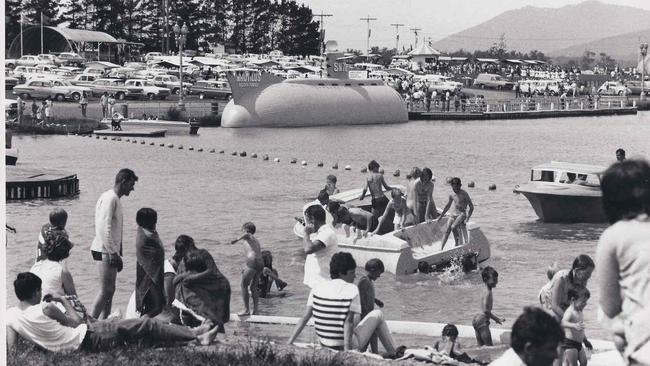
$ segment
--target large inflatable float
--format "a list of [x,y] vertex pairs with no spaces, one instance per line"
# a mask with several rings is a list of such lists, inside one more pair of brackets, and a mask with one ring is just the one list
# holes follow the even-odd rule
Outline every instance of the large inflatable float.
[[328,78],[283,79],[270,73],[247,70],[229,72],[227,76],[231,86],[233,99],[227,104],[222,114],[221,126],[234,128],[249,127],[298,127],[332,125],[350,125],[396,123],[408,122],[408,113],[404,102],[396,91],[381,80],[373,79],[348,79],[349,64],[340,58],[343,54],[327,54]]

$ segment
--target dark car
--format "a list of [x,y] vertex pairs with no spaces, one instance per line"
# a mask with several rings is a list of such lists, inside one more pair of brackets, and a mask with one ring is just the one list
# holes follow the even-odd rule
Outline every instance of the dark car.
[[200,99],[210,98],[221,99],[228,99],[232,94],[232,92],[229,84],[227,81],[209,80],[200,80],[195,83],[191,88],[188,94],[194,95],[198,95]]
[[91,88],[91,92],[93,96],[101,96],[105,92],[112,94],[119,100],[123,100],[127,98],[139,98],[143,96],[143,88],[133,87],[124,85],[125,80],[119,79],[102,78],[96,80],[88,86]]

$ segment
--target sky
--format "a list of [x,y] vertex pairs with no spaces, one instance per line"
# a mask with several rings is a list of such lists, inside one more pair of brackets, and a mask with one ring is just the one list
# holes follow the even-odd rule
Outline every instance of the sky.
[[[585,0],[382,0],[296,0],[311,8],[314,14],[332,14],[333,16],[324,18],[324,27],[326,31],[326,40],[336,40],[341,51],[350,48],[366,51],[368,22],[359,18],[377,18],[370,22],[371,35],[370,46],[395,48],[396,34],[395,27],[389,24],[405,24],[399,27],[400,45],[416,43],[414,33],[410,28],[420,28],[418,40],[429,39],[434,42],[447,36],[488,20],[506,11],[531,6],[546,8],[555,8],[580,3]],[[601,0],[601,2],[650,10],[650,0]]]

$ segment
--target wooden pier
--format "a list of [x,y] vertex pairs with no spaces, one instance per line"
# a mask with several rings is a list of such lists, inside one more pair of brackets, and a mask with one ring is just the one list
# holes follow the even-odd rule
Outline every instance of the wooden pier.
[[470,112],[456,112],[452,111],[446,112],[434,111],[436,112],[416,111],[409,111],[409,120],[490,120],[523,119],[555,118],[570,117],[595,116],[628,115],[632,115],[637,114],[637,108],[633,107],[625,107],[621,108],[585,109],[557,110],[508,111]]
[[51,170],[6,166],[6,201],[32,199],[65,197],[79,194],[79,181],[76,174]]
[[99,136],[124,137],[164,137],[167,131],[168,130],[162,129],[157,130],[151,129],[140,129],[136,130],[96,130],[92,133]]

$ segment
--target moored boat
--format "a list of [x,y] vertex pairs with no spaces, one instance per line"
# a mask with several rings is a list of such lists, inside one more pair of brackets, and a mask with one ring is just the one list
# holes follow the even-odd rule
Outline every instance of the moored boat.
[[[490,257],[490,247],[487,239],[477,224],[471,221],[466,224],[469,241],[460,245],[456,245],[453,235],[449,237],[444,249],[441,250],[441,241],[448,218],[446,217],[439,221],[434,221],[408,226],[399,230],[393,230],[391,217],[388,217],[382,229],[389,228],[381,231],[376,235],[369,235],[365,237],[358,237],[353,232],[348,236],[339,223],[334,227],[338,241],[338,250],[350,252],[359,266],[363,266],[369,259],[378,258],[382,260],[386,271],[399,275],[415,273],[418,269],[419,263],[424,262],[431,266],[444,266],[454,260],[469,258],[477,264],[487,261]],[[359,201],[361,189],[355,189],[331,195],[329,199],[343,202],[348,206],[354,206],[370,211],[371,207],[369,198],[365,201]],[[293,229],[296,236],[303,238],[303,223],[297,222]],[[319,202],[315,201],[304,205],[302,212],[308,207]],[[327,213],[327,223],[331,225],[332,217]]]
[[588,222],[592,223],[605,222],[606,218],[602,206],[602,195],[600,187],[600,177],[605,170],[602,166],[561,162],[552,162],[533,167],[531,171],[531,177],[529,182],[515,187],[514,192],[522,194],[527,198],[541,221],[548,222]]

